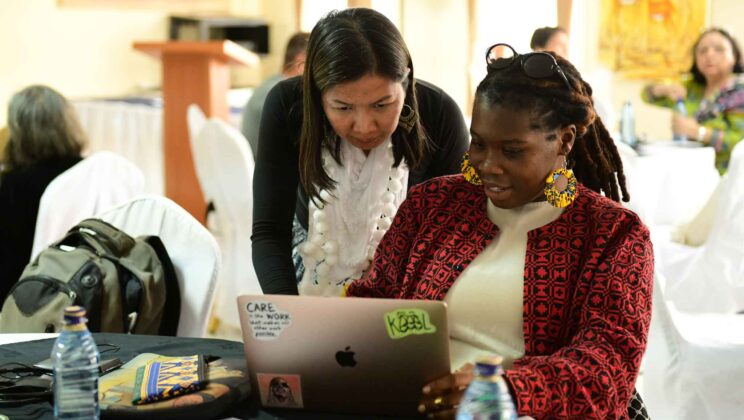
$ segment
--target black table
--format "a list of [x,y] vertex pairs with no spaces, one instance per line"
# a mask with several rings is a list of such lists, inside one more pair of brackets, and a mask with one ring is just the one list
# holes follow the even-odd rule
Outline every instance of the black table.
[[[118,357],[125,363],[141,353],[154,353],[167,356],[182,356],[190,354],[208,354],[226,358],[244,358],[243,346],[240,342],[212,339],[99,333],[94,333],[94,339],[100,349],[105,348],[102,344],[108,344],[110,348],[119,348],[114,352],[105,352],[101,358]],[[213,418],[227,418],[232,417],[244,419],[267,420],[271,419],[286,420],[305,420],[326,419],[331,420],[390,419],[390,417],[347,415],[290,410],[263,409],[249,399],[235,402],[225,409],[215,413]],[[54,339],[46,339],[34,341],[0,345],[0,364],[11,362],[19,362],[31,365],[49,357]],[[0,413],[14,420],[39,419],[53,419],[53,408],[51,402],[40,402],[18,407],[0,407]],[[163,416],[158,416],[158,420],[164,420]]]

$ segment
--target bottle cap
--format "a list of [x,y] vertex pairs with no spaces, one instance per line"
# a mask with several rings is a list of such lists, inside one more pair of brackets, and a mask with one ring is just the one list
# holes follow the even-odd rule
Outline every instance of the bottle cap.
[[88,319],[85,319],[86,311],[83,307],[79,306],[69,306],[65,308],[64,314],[65,324],[69,325],[82,324],[86,323]]
[[84,308],[80,306],[74,305],[76,306],[69,306],[65,308],[64,316],[67,317],[82,317],[86,315],[86,312]]
[[481,376],[490,376],[502,373],[501,365],[503,361],[503,357],[498,355],[491,355],[480,358],[476,361],[476,366],[477,374]]

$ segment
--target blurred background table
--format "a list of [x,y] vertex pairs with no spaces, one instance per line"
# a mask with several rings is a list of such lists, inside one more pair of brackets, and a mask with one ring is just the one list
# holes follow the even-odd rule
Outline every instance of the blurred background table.
[[711,147],[704,147],[698,142],[688,142],[658,141],[639,145],[637,149],[638,155],[632,158],[624,158],[625,171],[627,176],[632,208],[637,211],[647,225],[672,225],[692,218],[704,205],[720,180],[720,176],[715,167],[715,150]]

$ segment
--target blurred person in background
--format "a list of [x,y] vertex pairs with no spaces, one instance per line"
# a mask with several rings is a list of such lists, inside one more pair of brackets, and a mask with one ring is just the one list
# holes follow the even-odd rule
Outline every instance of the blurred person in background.
[[530,46],[533,51],[551,51],[564,58],[568,59],[568,47],[569,43],[567,31],[560,27],[543,27],[535,30],[530,42]]
[[656,105],[674,109],[677,100],[683,101],[688,117],[674,112],[672,119],[672,133],[683,135],[690,139],[715,148],[716,154],[716,167],[722,174],[726,172],[733,146],[744,138],[744,80],[741,50],[735,39],[726,31],[720,28],[709,28],[702,33],[692,48],[693,60],[689,75],[674,83],[657,83],[647,85],[641,94],[644,101]]
[[309,34],[304,32],[300,32],[294,34],[289,40],[286,46],[282,70],[281,74],[275,74],[255,88],[243,111],[241,126],[241,131],[248,141],[254,158],[257,156],[259,128],[265,100],[270,90],[278,83],[282,80],[300,75],[303,73],[306,58],[306,51],[308,42]]
[[8,109],[8,121],[9,139],[4,151],[2,169],[0,173],[0,298],[4,301],[8,292],[18,279],[30,259],[40,198],[49,183],[56,177],[80,161],[82,150],[87,141],[72,106],[65,97],[48,86],[36,85],[23,89],[11,98]]
[[[545,27],[539,28],[534,31],[530,42],[530,46],[533,51],[538,52],[550,51],[563,58],[568,59],[569,43],[569,39],[568,32],[557,25],[556,27]],[[596,96],[593,97],[595,110],[597,114],[602,120],[606,127],[612,127],[615,122],[615,115],[611,107],[603,100],[598,100]]]

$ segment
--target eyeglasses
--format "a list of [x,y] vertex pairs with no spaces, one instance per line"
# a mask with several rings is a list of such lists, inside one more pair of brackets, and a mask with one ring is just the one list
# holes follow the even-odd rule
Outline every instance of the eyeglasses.
[[560,75],[569,90],[573,90],[565,74],[553,56],[544,52],[536,52],[520,55],[509,44],[499,43],[488,48],[486,52],[486,59],[488,70],[502,70],[510,66],[515,63],[519,63],[524,73],[529,77],[536,79],[541,79],[550,77],[556,74]]

